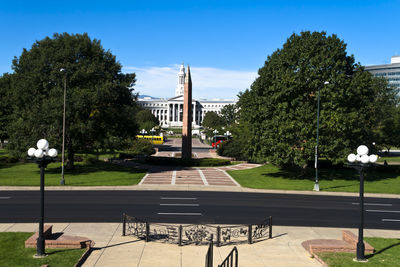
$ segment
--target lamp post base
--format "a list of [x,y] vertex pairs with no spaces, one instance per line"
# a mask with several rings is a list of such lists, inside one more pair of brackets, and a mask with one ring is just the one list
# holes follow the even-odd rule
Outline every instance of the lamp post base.
[[40,255],[37,254],[33,255],[33,258],[44,258],[48,256],[48,254],[42,254]]
[[317,184],[316,182],[314,185],[313,191],[320,191],[319,186],[318,182]]
[[363,263],[368,262],[368,259],[364,258],[365,259],[361,259],[353,258],[354,263],[355,262],[358,262]]

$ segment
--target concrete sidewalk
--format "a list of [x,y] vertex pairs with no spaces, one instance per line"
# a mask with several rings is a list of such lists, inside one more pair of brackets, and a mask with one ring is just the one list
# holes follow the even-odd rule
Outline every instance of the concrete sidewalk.
[[[180,247],[174,244],[167,244],[154,241],[148,242],[129,236],[122,236],[122,223],[45,223],[54,225],[53,232],[63,232],[68,235],[74,235],[85,236],[95,241],[95,247],[83,266],[136,266],[140,267],[169,266],[204,266],[207,246],[203,245],[189,245]],[[322,266],[317,260],[310,257],[309,253],[300,245],[303,241],[314,239],[341,239],[341,231],[345,228],[329,228],[273,226],[273,238],[253,244],[243,244],[237,245],[239,256],[239,266],[253,267],[264,266]],[[37,232],[38,223],[16,223],[14,224],[0,224],[0,232]],[[365,229],[365,236],[375,237],[400,238],[400,231]],[[234,246],[214,247],[214,267],[221,263]],[[357,229],[348,229],[356,234]]]

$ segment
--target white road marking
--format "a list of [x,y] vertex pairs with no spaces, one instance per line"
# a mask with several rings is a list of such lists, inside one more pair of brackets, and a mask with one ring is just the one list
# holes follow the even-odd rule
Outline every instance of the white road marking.
[[171,184],[174,185],[176,184],[176,170],[174,170],[172,174],[172,177]]
[[202,216],[202,213],[156,213],[159,215],[177,215],[192,216]]
[[[230,170],[238,170],[237,168],[234,167],[230,167],[230,166],[225,166],[225,168],[230,169]],[[240,170],[240,169],[239,170]]]
[[12,197],[0,197],[0,199],[10,199]]
[[[386,204],[372,203],[364,203],[364,205],[377,206],[394,206],[391,204]],[[361,203],[351,203],[354,205],[358,205]]]
[[198,168],[196,168],[199,173],[204,184],[204,185],[208,186],[209,185],[207,180],[206,179],[206,178],[203,172]]
[[400,220],[392,219],[382,219],[382,221],[396,222],[400,222]]
[[139,183],[138,185],[140,185],[144,182],[147,177],[148,177],[149,173],[146,173],[146,174]]
[[224,170],[221,171],[224,173],[228,178],[229,176],[229,178],[236,186],[240,187],[240,184],[232,177]]
[[400,213],[400,211],[396,211],[386,210],[365,210],[368,212],[380,212],[395,213]]
[[160,197],[160,199],[169,200],[197,200],[197,198],[187,198],[171,197]]
[[199,206],[199,204],[160,204],[160,206]]

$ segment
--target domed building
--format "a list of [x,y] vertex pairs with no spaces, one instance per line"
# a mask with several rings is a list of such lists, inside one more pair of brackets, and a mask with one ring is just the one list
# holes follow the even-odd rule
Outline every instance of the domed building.
[[[138,104],[145,109],[149,109],[160,122],[160,126],[164,128],[175,127],[182,127],[183,123],[183,103],[184,83],[186,74],[184,65],[182,64],[178,73],[178,83],[175,92],[175,96],[167,99],[165,98],[139,97]],[[200,128],[203,120],[206,113],[212,111],[220,114],[222,108],[227,105],[237,104],[235,100],[212,100],[192,99],[192,108],[193,114],[192,119],[192,128]]]

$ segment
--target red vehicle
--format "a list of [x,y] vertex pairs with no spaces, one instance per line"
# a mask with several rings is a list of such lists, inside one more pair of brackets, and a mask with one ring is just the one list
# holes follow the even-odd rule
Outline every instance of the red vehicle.
[[211,143],[213,149],[219,148],[220,145],[224,142],[230,139],[231,137],[229,136],[221,135],[217,135],[213,137],[212,144]]

